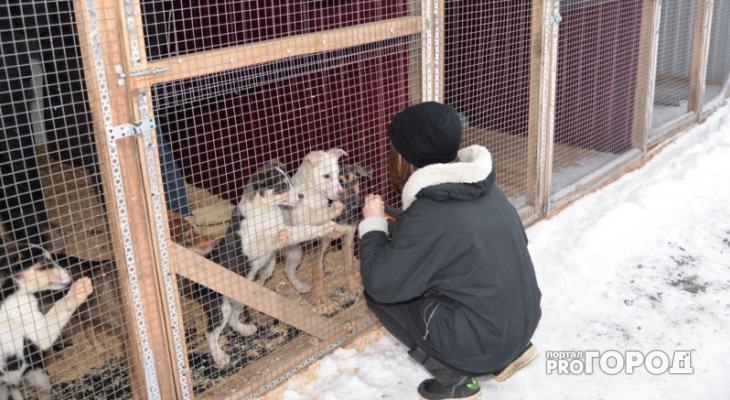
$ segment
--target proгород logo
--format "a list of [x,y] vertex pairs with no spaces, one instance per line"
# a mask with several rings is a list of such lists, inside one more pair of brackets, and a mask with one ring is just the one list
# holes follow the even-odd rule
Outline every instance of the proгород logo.
[[554,374],[563,375],[592,374],[594,369],[594,365],[597,361],[598,368],[606,374],[613,375],[623,372],[632,375],[637,368],[645,368],[649,373],[657,375],[666,373],[671,374],[693,374],[693,369],[691,362],[691,351],[685,350],[674,351],[671,356],[667,353],[659,350],[651,351],[645,354],[640,351],[627,350],[623,353],[613,350],[602,352],[596,351],[546,351],[546,371],[548,375]]

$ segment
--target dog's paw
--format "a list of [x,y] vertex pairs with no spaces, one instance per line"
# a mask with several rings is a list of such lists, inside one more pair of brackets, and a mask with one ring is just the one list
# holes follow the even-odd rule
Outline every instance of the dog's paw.
[[240,323],[235,325],[231,325],[234,331],[243,336],[249,336],[253,335],[257,332],[258,328],[254,325]]
[[299,281],[291,281],[292,286],[300,293],[309,293],[312,289],[312,285]]
[[227,366],[230,362],[230,356],[221,350],[220,351],[216,353],[212,353],[213,357],[215,363],[218,368],[223,368]]
[[93,285],[91,281],[88,277],[84,277],[80,279],[73,283],[67,295],[68,300],[76,304],[80,304],[84,302],[93,291]]
[[330,224],[332,225],[328,224],[325,232],[325,236],[330,237],[328,238],[336,239],[341,237],[344,231],[343,227],[340,225],[334,223]]
[[344,204],[340,201],[334,201],[330,207],[331,207],[331,211],[334,216],[333,218],[339,217],[342,213],[344,209]]
[[287,228],[280,230],[278,234],[278,239],[279,245],[283,247],[287,245],[288,243],[289,238],[292,234],[292,230],[290,228]]

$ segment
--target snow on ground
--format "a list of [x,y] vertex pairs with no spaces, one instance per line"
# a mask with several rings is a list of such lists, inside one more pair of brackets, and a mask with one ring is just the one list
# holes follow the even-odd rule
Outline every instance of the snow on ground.
[[[542,354],[535,363],[503,384],[481,379],[484,399],[730,399],[730,106],[726,105],[704,123],[681,136],[642,168],[624,176],[616,182],[578,201],[555,217],[538,223],[528,229],[530,248],[543,294],[543,317],[534,340]],[[313,366],[314,378],[293,380],[285,384],[283,398],[287,400],[310,399],[416,399],[416,386],[428,374],[408,358],[402,346],[387,335],[360,352],[354,349],[339,349]],[[633,374],[606,375],[598,370],[590,375],[547,375],[545,351],[638,350],[646,353],[656,349],[665,351],[692,350],[693,375],[651,375],[642,367]]]

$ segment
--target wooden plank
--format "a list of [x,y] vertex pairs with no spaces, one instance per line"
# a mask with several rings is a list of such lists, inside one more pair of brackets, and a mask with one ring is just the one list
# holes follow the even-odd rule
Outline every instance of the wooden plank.
[[712,9],[712,0],[695,0],[697,4],[696,6],[692,55],[692,61],[690,73],[690,94],[688,102],[688,111],[693,112],[701,119],[705,86],[705,82],[709,45]]
[[323,317],[309,309],[302,306],[215,263],[189,250],[171,242],[169,246],[172,263],[176,273],[270,316],[323,340],[329,340],[343,333],[345,328],[336,323]]
[[[150,228],[155,225],[154,212],[154,203],[148,199],[158,197],[160,202],[164,233],[166,243],[170,242],[169,237],[169,230],[165,196],[159,162],[159,156],[157,147],[156,130],[152,129],[149,134],[152,145],[151,150],[147,149],[142,138],[135,138],[136,145],[141,165],[142,185],[147,201],[142,203],[146,205],[147,222]],[[156,273],[152,278],[157,280],[160,294],[160,321],[163,325],[159,331],[165,336],[159,338],[159,346],[166,346],[169,350],[170,364],[172,368],[167,374],[176,389],[182,392],[179,376],[180,372],[174,352],[175,346],[170,322],[172,317],[170,313],[171,302],[165,295],[165,284],[161,268],[155,268]],[[179,335],[183,352],[184,371],[187,376],[189,394],[192,396],[192,378],[187,355],[182,314],[180,307],[181,302],[177,279],[172,278],[171,281],[175,298],[174,303],[177,308],[177,325],[181,331]],[[161,257],[160,241],[157,234],[150,234],[149,250],[154,261],[151,265],[160,266],[162,262]],[[153,193],[151,188],[152,178],[149,174],[145,151],[152,151],[155,164],[157,191]],[[143,119],[137,97],[132,97],[132,111],[135,122]],[[150,89],[147,89],[145,93],[148,102],[146,118],[154,118]],[[151,232],[157,232],[153,228]]]
[[422,22],[420,16],[409,16],[348,27],[246,44],[147,62],[145,68],[162,68],[167,70],[155,74],[131,79],[135,82],[134,87],[143,89],[150,85],[231,70],[297,56],[341,49],[418,33],[422,31]]
[[650,117],[653,105],[653,87],[655,83],[652,78],[654,74],[656,58],[658,14],[658,0],[644,0],[642,6],[642,14],[639,51],[634,106],[634,115],[632,129],[632,147],[645,150],[647,141],[647,135],[650,128]]
[[[123,60],[126,71],[142,70],[147,68],[147,56],[141,7],[139,1],[123,0],[117,0],[118,8],[120,15],[120,24],[124,55]],[[165,372],[166,387],[177,392],[177,397],[181,397],[183,389],[180,379],[181,372],[178,367],[172,330],[170,309],[171,303],[163,293],[166,293],[164,279],[160,268],[155,268],[156,273],[154,277],[159,287],[159,307],[161,331],[162,335],[156,338],[160,347],[167,347],[169,354],[169,365],[171,369]],[[158,192],[153,194],[151,188],[151,180],[145,155],[146,149],[142,138],[136,138],[136,146],[142,166],[141,170],[143,187],[148,199],[157,196],[162,205],[161,210],[165,233],[165,243],[169,242],[169,230],[165,196],[159,162],[155,163]],[[146,80],[140,79],[136,83],[142,86],[135,91],[133,85],[128,85],[128,97],[132,106],[131,110],[134,122],[143,120],[138,102],[137,92],[143,92],[148,102],[146,118],[155,118],[150,87]],[[190,369],[184,332],[179,333],[183,355],[184,371],[188,383],[187,387],[189,396],[193,397],[192,373]],[[162,262],[161,257],[160,242],[157,234],[151,234],[149,250],[154,261],[153,265],[160,266]],[[173,302],[178,309],[177,316],[177,326],[182,330],[184,326],[182,316],[182,311],[178,308],[181,303],[177,279],[172,279],[173,292],[176,297]],[[152,232],[156,232],[154,217],[155,209],[152,201],[145,202],[149,225]],[[155,160],[159,160],[156,129],[152,129],[149,133]],[[137,44],[134,57],[130,41],[130,34],[134,34]],[[132,33],[127,18],[131,10],[132,20],[134,24]]]
[[[146,304],[145,316],[149,316],[148,328],[150,344],[156,361],[158,385],[163,399],[169,396],[182,397],[181,389],[170,323],[169,305],[161,269],[161,256],[155,223],[152,198],[157,195],[164,205],[164,190],[154,194],[150,189],[150,180],[142,137],[127,138],[124,146],[117,145],[129,152],[129,157],[120,159],[123,172],[136,166],[137,170],[130,178],[125,190],[138,195],[139,199],[131,199],[128,204],[143,205],[143,207],[134,207],[134,212],[130,214],[130,227],[133,233],[133,245],[141,262],[137,269],[141,295]],[[120,33],[120,44],[116,45],[122,52],[122,64],[125,71],[132,71],[137,63],[141,67],[145,67],[146,59],[140,3],[129,0],[116,0],[117,19],[114,24],[110,23],[105,28]],[[136,94],[131,85],[126,84],[129,121],[141,121]],[[129,23],[134,23],[134,29],[132,33],[136,40],[136,55],[132,52]],[[163,188],[158,164],[156,165],[159,188]],[[163,221],[167,222],[164,206],[162,206]],[[151,133],[153,145],[156,141],[154,129]],[[160,160],[154,146],[155,160]],[[151,99],[148,88],[146,98]],[[153,117],[150,105],[150,113],[149,117]],[[165,225],[165,235],[169,234]],[[131,12],[132,18],[128,18]],[[175,281],[173,285],[177,289]]]
[[[97,20],[100,41],[102,49],[107,82],[99,82],[100,77],[96,73],[92,42],[89,35],[87,2],[83,0],[73,0],[74,9],[81,52],[98,155],[108,221],[114,250],[114,259],[118,272],[119,280],[118,284],[124,318],[124,344],[130,376],[131,391],[134,398],[146,398],[147,394],[141,341],[137,327],[127,265],[121,238],[122,232],[117,211],[117,202],[106,138],[105,128],[126,123],[130,120],[125,89],[117,85],[112,66],[122,64],[118,33],[116,27],[118,14],[115,7],[99,7],[94,15]],[[139,167],[136,163],[137,154],[135,146],[127,140],[121,140],[116,144],[124,177],[126,203],[142,202],[135,179],[140,177]],[[153,338],[158,334],[159,317],[155,311],[158,307],[155,287],[150,287],[145,279],[140,275],[140,289],[143,300],[148,337]],[[137,213],[137,207],[128,207],[130,228],[135,232],[133,246],[143,245],[147,238],[144,221],[146,217]],[[157,377],[163,377],[169,373],[167,369],[167,349],[158,347],[154,342],[152,348],[153,355],[159,367]],[[100,83],[107,84],[111,113],[111,120],[105,123],[99,87]],[[139,262],[136,270],[142,273],[146,270],[143,255],[136,247],[135,260]],[[174,396],[174,393],[161,387],[161,396]]]
[[[545,153],[540,148],[540,143],[547,133],[547,120],[549,116],[547,112],[547,90],[550,77],[546,70],[549,54],[545,54],[545,24],[547,1],[534,1],[532,4],[530,56],[530,83],[528,132],[528,138],[526,159],[527,163],[526,172],[526,203],[538,210],[542,209],[541,198],[539,191],[540,169],[538,160]],[[548,143],[546,139],[542,143]]]
[[[227,378],[222,382],[207,390],[196,398],[202,400],[226,399],[232,400],[249,398],[252,393],[324,349],[331,345],[333,341],[317,341],[310,336],[302,335],[285,345]],[[339,324],[347,327],[347,331],[342,333],[341,337],[355,329],[373,321],[374,317],[368,310],[363,300],[333,318]]]

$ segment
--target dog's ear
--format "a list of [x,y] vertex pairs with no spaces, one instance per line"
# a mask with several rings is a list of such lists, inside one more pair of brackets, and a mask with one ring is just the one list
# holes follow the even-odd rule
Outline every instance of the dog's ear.
[[329,153],[339,159],[340,158],[348,155],[347,152],[341,149],[337,148],[334,148],[329,150]]
[[253,175],[250,177],[249,184],[253,189],[254,191],[258,191],[266,187],[266,183],[270,177],[271,165],[268,163],[258,168],[257,168]]
[[265,164],[265,167],[278,168],[285,172],[286,172],[286,167],[282,162],[277,159],[273,159]]
[[356,164],[354,166],[356,172],[359,176],[359,177],[364,179],[364,180],[372,178],[372,168],[366,165]]
[[307,154],[304,159],[306,163],[310,164],[311,165],[317,164],[322,158],[322,152],[318,151],[314,151]]

